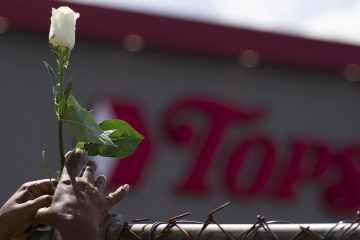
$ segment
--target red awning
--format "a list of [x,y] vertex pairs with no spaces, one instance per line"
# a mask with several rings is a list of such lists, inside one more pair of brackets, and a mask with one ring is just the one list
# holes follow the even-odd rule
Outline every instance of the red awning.
[[94,39],[116,42],[120,43],[122,39],[130,34],[136,34],[141,36],[149,47],[166,49],[194,54],[203,54],[223,57],[238,58],[239,54],[246,50],[254,50],[260,57],[262,63],[319,69],[335,71],[342,71],[350,64],[360,64],[360,47],[351,45],[309,39],[278,34],[193,21],[132,12],[128,11],[57,2],[46,0],[29,1],[13,0],[2,0],[0,4],[0,15],[8,19],[11,29],[47,32],[49,28],[51,11],[51,7],[57,7],[61,5],[68,5],[81,14],[77,27],[77,34],[81,37],[86,37]]

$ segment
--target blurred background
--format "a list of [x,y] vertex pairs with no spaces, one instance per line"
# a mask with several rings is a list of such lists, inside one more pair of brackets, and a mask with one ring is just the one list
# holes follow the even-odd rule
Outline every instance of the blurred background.
[[[278,219],[296,222],[332,222],[353,217],[360,204],[360,115],[359,110],[360,92],[360,1],[348,0],[315,1],[285,0],[260,1],[224,0],[179,1],[161,0],[106,0],[36,1],[0,0],[0,102],[2,106],[0,119],[1,183],[0,202],[4,203],[24,181],[46,178],[40,152],[46,149],[46,157],[53,176],[58,168],[57,132],[50,81],[42,61],[55,65],[48,44],[51,8],[66,5],[81,14],[77,26],[77,36],[66,78],[73,83],[73,90],[86,106],[91,107],[98,122],[107,118],[121,118],[131,123],[145,138],[134,155],[125,159],[110,159],[96,158],[99,164],[98,173],[108,176],[109,190],[127,182],[132,186],[131,194],[112,211],[124,214],[126,220],[148,217],[153,221],[164,221],[183,212],[192,211],[190,219],[203,221],[211,210],[228,201],[233,203],[216,216],[221,223],[252,223],[260,213],[269,220]],[[75,145],[67,129],[65,139],[67,150]]]

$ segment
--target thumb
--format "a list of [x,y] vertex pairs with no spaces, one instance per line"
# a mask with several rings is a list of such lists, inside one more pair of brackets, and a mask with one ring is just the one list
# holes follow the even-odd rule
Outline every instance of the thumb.
[[36,212],[35,218],[37,222],[41,222],[45,220],[46,220],[48,214],[49,208],[45,207],[40,209]]
[[52,209],[48,207],[43,207],[38,210],[35,215],[35,224],[44,224],[48,226],[55,227],[56,223],[56,217],[53,213],[52,215]]

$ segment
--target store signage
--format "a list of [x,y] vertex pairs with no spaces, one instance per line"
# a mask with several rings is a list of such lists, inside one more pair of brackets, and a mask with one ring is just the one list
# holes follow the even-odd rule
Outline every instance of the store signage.
[[[350,144],[341,147],[332,145],[323,140],[304,136],[293,137],[286,142],[279,143],[276,138],[264,132],[248,133],[232,143],[227,142],[227,135],[233,131],[261,124],[266,120],[270,113],[265,109],[251,109],[228,104],[218,100],[194,97],[184,99],[169,105],[163,112],[163,116],[159,116],[163,133],[157,133],[169,137],[168,147],[175,143],[184,148],[191,148],[194,153],[189,162],[188,172],[178,177],[178,185],[174,186],[179,194],[212,194],[212,189],[209,180],[212,169],[220,160],[225,169],[220,180],[230,194],[240,199],[248,199],[265,196],[285,200],[295,199],[303,184],[316,184],[319,189],[319,196],[332,209],[351,211],[360,207],[360,145]],[[113,172],[111,183],[116,184],[127,182],[135,186],[141,184],[141,179],[146,177],[146,166],[151,163],[153,150],[156,144],[152,140],[142,114],[143,110],[137,106],[114,100],[108,101],[116,116],[130,122],[137,129],[145,135],[146,139],[139,147],[138,151],[129,158],[119,161]],[[219,153],[224,152],[224,145],[228,151],[220,157]],[[200,119],[200,128],[194,122]],[[245,175],[250,176],[250,180],[243,179]]]

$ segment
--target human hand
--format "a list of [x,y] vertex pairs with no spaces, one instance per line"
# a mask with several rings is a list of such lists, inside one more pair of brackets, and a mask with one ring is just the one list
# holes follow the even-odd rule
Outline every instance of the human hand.
[[59,230],[63,240],[84,239],[89,240],[98,239],[99,233],[99,227],[111,207],[118,203],[129,191],[129,187],[127,184],[122,186],[115,191],[111,193],[105,198],[104,191],[106,180],[104,176],[98,176],[94,182],[94,173],[96,169],[96,163],[93,161],[88,161],[82,176],[77,177],[82,166],[81,162],[83,158],[83,150],[77,149],[67,154],[65,166],[53,197],[52,204],[48,207],[43,208],[38,211],[35,218],[41,223],[51,226]]
[[52,192],[53,194],[51,183],[49,179],[45,180],[41,180],[30,182],[23,184],[7,202],[0,208],[0,240],[9,240],[7,239],[15,240],[26,239],[31,233],[32,226],[34,222],[36,212],[41,208],[50,206],[52,198]]

